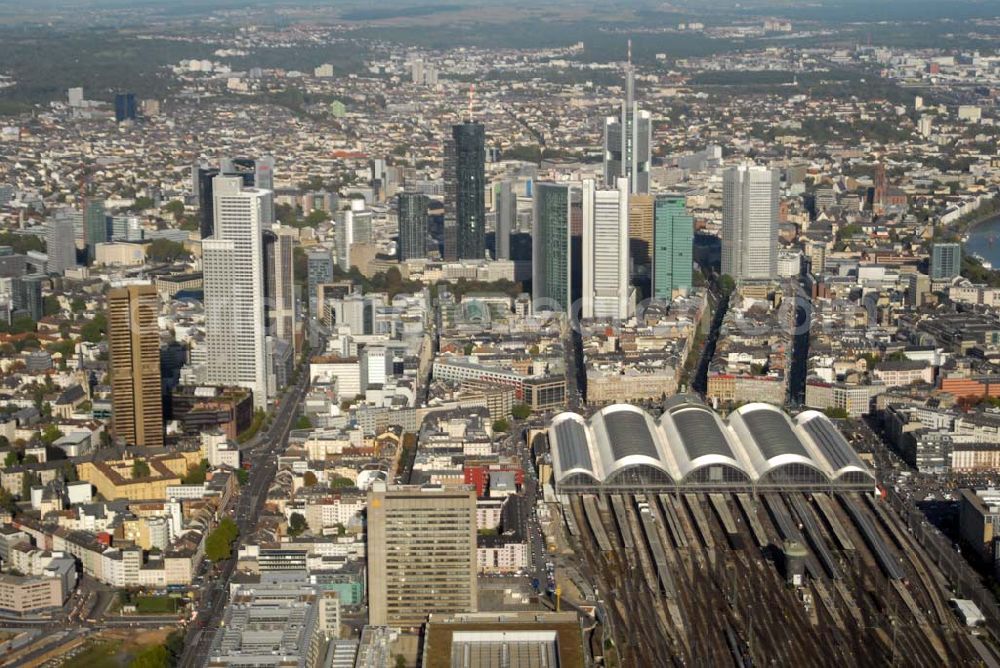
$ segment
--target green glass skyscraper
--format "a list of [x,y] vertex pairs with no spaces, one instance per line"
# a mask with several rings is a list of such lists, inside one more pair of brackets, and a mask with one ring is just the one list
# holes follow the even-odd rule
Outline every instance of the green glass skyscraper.
[[424,194],[403,192],[398,195],[398,230],[397,253],[399,261],[426,257],[426,244],[429,198]]
[[88,262],[93,262],[96,252],[96,244],[108,241],[107,219],[104,199],[90,198],[85,201],[83,221],[87,258]]
[[541,310],[566,311],[571,306],[570,235],[570,222],[571,192],[569,186],[550,183],[538,183],[534,189],[534,227],[532,237],[532,278],[534,309]]
[[693,220],[686,208],[686,200],[684,196],[672,195],[661,195],[656,198],[654,214],[654,247],[652,289],[654,299],[671,300],[675,290],[686,290],[692,287]]

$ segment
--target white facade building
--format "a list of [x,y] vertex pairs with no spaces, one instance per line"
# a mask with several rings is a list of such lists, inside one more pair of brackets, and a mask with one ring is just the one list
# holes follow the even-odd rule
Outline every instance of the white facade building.
[[619,178],[616,190],[596,190],[593,179],[585,181],[583,187],[583,273],[582,318],[614,318],[625,319],[631,315],[629,275],[628,179]]
[[722,271],[736,280],[745,279],[771,279],[777,275],[778,178],[777,172],[761,166],[742,164],[725,171],[723,185]]
[[214,180],[215,234],[202,242],[206,323],[207,370],[209,383],[238,386],[252,389],[255,408],[265,408],[274,391],[269,382],[270,377],[267,351],[263,259],[263,229],[271,227],[272,193],[266,190],[244,188],[239,177],[218,176]]

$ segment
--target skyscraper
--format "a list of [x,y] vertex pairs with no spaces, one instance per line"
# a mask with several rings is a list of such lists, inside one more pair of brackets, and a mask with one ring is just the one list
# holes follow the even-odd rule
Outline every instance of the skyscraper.
[[47,272],[54,274],[63,274],[66,269],[76,267],[77,263],[76,257],[75,228],[75,221],[71,218],[58,216],[47,223],[46,230]]
[[631,61],[631,42],[629,42],[629,54],[625,72],[625,98],[622,102],[619,117],[606,117],[605,122],[604,147],[604,183],[606,187],[615,187],[618,178],[629,178],[629,192],[633,194],[644,194],[649,192],[649,172],[651,164],[652,124],[650,113],[639,109],[634,97],[634,68]]
[[653,247],[654,219],[654,196],[642,194],[629,195],[629,222],[630,254],[633,265],[633,270],[637,272],[642,267],[649,267],[652,259]]
[[159,334],[157,321],[159,309],[159,298],[155,287],[151,283],[111,289],[108,295],[108,328],[110,371],[112,390],[112,424],[114,436],[130,445],[145,447],[161,447],[164,441],[161,384]]
[[655,299],[671,300],[675,291],[691,289],[692,283],[693,220],[687,210],[685,196],[661,195],[656,197],[654,220],[654,240],[652,286],[652,294]]
[[567,312],[572,305],[571,286],[571,246],[570,229],[571,207],[571,189],[568,185],[552,183],[537,183],[534,190],[534,201],[532,245],[532,267],[533,307],[536,312],[547,310]]
[[115,97],[115,114],[116,122],[121,123],[127,121],[132,121],[136,120],[137,114],[137,108],[136,99],[134,93],[128,92],[126,93],[118,93]]
[[583,275],[582,318],[627,318],[631,313],[629,273],[628,194],[628,179],[622,178],[617,180],[617,190],[597,190],[592,180],[585,181],[583,187],[583,240],[582,265]]
[[317,316],[322,314],[318,311],[320,306],[317,302],[317,286],[322,284],[329,283],[333,280],[334,260],[329,250],[323,249],[309,252],[307,256],[307,279],[308,301],[310,313]]
[[397,244],[397,257],[401,261],[417,258],[424,258],[426,254],[427,223],[429,203],[429,199],[426,195],[410,192],[398,193],[397,200],[398,237]]
[[206,239],[214,233],[214,206],[213,183],[214,178],[219,175],[219,169],[203,166],[196,166],[196,179],[197,183],[196,190],[200,214],[199,227],[202,240]]
[[93,262],[96,252],[96,244],[106,242],[108,238],[107,219],[104,200],[97,198],[88,198],[84,205],[84,230],[87,258],[88,263]]
[[215,233],[202,242],[206,325],[206,345],[209,383],[240,386],[252,389],[255,408],[265,408],[273,391],[269,384],[265,305],[265,284],[263,230],[271,228],[272,195],[270,191],[244,187],[240,177],[217,176],[213,184]]
[[384,483],[376,483],[368,497],[367,521],[368,533],[369,618],[372,625],[408,626],[422,624],[429,613],[475,612],[477,607],[476,499],[474,490],[454,489],[386,488]]
[[947,280],[959,276],[961,272],[962,252],[960,243],[935,243],[932,247],[930,274],[932,280]]
[[444,260],[483,259],[485,252],[485,132],[483,124],[466,122],[452,126],[451,136],[445,141],[444,171],[445,189],[444,246]]
[[294,242],[297,236],[297,229],[276,224],[272,227],[276,238],[274,250],[274,265],[272,274],[274,278],[273,305],[273,335],[295,347],[295,299],[294,276]]
[[510,238],[514,228],[517,215],[517,196],[513,189],[513,183],[509,180],[505,180],[500,183],[497,191],[495,204],[496,220],[495,246],[497,259],[511,259]]
[[762,166],[742,164],[726,170],[723,183],[722,273],[737,279],[769,279],[777,276],[777,259],[778,195],[779,189],[777,172]]
[[373,229],[372,224],[372,211],[366,208],[364,199],[352,199],[350,209],[338,212],[334,230],[337,265],[347,272],[352,266],[351,250],[357,244],[370,244],[372,240]]

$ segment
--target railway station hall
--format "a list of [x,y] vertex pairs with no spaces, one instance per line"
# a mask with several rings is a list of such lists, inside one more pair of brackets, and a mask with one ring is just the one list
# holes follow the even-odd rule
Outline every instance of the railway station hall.
[[621,403],[605,407],[587,419],[573,412],[560,413],[553,419],[547,433],[552,456],[554,489],[557,494],[578,493],[662,491],[800,491],[873,490],[876,479],[826,414],[814,410],[802,412],[793,419],[776,406],[763,403],[748,403],[733,411],[725,420],[693,395],[679,395],[669,399],[659,420],[637,407]]

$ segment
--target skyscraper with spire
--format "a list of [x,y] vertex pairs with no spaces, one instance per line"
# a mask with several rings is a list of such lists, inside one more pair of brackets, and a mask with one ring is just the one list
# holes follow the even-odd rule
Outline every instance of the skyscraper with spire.
[[645,194],[649,192],[649,174],[651,163],[651,115],[648,111],[640,110],[635,99],[635,77],[631,54],[631,41],[629,41],[627,63],[625,69],[625,98],[622,102],[619,117],[610,116],[605,119],[604,152],[604,183],[606,187],[614,188],[619,178],[629,178],[629,192],[633,194]]

